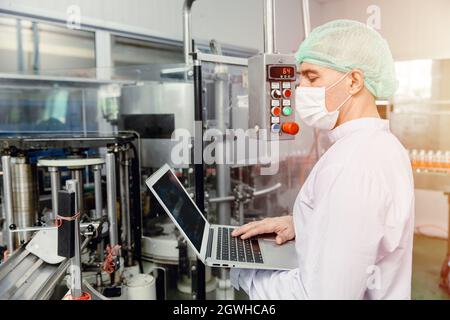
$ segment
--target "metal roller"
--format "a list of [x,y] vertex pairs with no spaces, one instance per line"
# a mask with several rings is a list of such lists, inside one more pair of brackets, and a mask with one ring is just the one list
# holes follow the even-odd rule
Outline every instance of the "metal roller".
[[[29,227],[33,226],[36,221],[36,212],[37,208],[36,197],[36,188],[32,167],[27,161],[25,157],[12,158],[11,168],[13,203],[13,208],[14,224],[20,228]],[[27,241],[30,239],[30,233],[20,234],[20,239]]]

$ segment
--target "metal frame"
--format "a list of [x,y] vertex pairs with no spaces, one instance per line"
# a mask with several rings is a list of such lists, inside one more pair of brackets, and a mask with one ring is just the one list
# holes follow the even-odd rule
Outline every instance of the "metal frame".
[[235,57],[220,55],[210,54],[199,52],[197,52],[193,55],[195,55],[194,59],[200,61],[216,63],[220,63],[232,65],[244,66],[248,66],[248,59]]
[[[203,134],[203,125],[195,128],[201,132],[195,132],[195,138],[196,140],[200,139],[200,143],[194,142],[194,149],[197,148],[200,150],[194,150],[194,154],[197,153],[201,154],[201,159],[200,163],[194,163],[195,187],[195,201],[198,208],[205,216],[204,199],[204,173],[203,150],[203,144],[202,140]],[[203,94],[201,61],[197,60],[195,56],[193,56],[193,71],[194,89],[195,121],[203,124]],[[201,260],[197,259],[197,265],[191,270],[193,275],[196,279],[196,281],[192,280],[193,289],[192,287],[193,297],[198,300],[204,300],[206,296],[205,271],[205,266]]]
[[275,7],[274,0],[264,0],[263,17],[264,15],[264,53],[276,53],[275,28]]
[[3,87],[14,87],[18,86],[22,87],[27,85],[35,87],[38,85],[53,86],[57,83],[59,83],[71,86],[92,87],[96,87],[108,84],[131,85],[135,83],[135,81],[115,80],[96,78],[69,77],[63,76],[40,75],[24,74],[16,74],[0,73],[0,85]]
[[302,0],[302,8],[303,18],[304,28],[305,38],[309,35],[311,28],[310,17],[309,0]]
[[[113,35],[151,42],[156,44],[167,45],[183,49],[183,41],[178,39],[153,34],[141,28],[131,27],[125,25],[109,24],[102,21],[90,19],[83,19],[83,22],[80,26],[80,30],[93,32],[100,31],[107,32]],[[43,22],[66,27],[66,17],[53,15],[50,13],[44,13],[17,6],[9,5],[10,9],[0,8],[0,15]],[[229,44],[227,44],[222,48],[224,53],[234,56],[251,56],[258,53],[257,49],[241,47]],[[209,41],[201,40],[196,39],[196,45],[199,49],[209,51]]]
[[183,6],[183,12],[182,10],[183,18],[183,43],[184,61],[186,65],[190,64],[192,60],[189,54],[193,51],[192,36],[191,9],[195,0],[185,0]]
[[95,33],[95,53],[96,67],[100,68],[97,73],[97,78],[102,79],[109,80],[111,77],[111,69],[110,69],[113,65],[112,58],[111,35],[108,31],[98,30]]

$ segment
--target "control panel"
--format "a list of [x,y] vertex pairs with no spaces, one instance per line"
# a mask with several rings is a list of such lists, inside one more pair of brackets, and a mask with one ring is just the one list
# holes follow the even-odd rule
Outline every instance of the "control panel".
[[268,134],[269,139],[289,140],[294,138],[299,133],[300,129],[298,124],[295,120],[295,100],[296,64],[294,56],[290,55],[274,54],[262,54],[251,58],[248,63],[249,81],[249,128],[259,130],[264,129]]

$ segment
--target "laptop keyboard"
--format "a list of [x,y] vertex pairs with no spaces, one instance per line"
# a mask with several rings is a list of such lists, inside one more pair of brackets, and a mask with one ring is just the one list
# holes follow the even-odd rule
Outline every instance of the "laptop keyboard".
[[233,228],[222,227],[218,227],[218,231],[216,257],[217,260],[235,261],[239,262],[258,263],[263,263],[263,260],[258,242],[256,239],[249,239],[243,240],[238,237],[232,237],[231,235]]

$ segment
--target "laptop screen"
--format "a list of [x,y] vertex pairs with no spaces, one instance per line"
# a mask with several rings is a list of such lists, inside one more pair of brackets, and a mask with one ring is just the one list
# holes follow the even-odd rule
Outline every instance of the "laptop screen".
[[184,232],[199,252],[201,251],[201,246],[205,224],[205,220],[204,219],[187,194],[183,189],[176,176],[169,169],[159,180],[154,183],[153,188],[166,207],[172,214],[175,219]]

